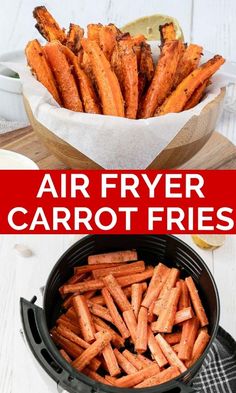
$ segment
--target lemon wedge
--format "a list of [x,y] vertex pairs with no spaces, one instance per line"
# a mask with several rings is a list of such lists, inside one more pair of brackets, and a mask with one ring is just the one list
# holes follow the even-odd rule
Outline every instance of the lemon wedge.
[[153,41],[160,40],[159,26],[164,24],[173,22],[175,28],[176,34],[176,38],[184,41],[183,33],[179,23],[175,18],[166,15],[158,14],[153,14],[155,15],[146,16],[135,20],[123,26],[121,29],[124,32],[128,32],[132,35],[136,35],[143,34],[148,41]]
[[226,236],[224,235],[193,235],[192,238],[195,244],[199,247],[203,249],[213,249],[222,246],[225,242]]

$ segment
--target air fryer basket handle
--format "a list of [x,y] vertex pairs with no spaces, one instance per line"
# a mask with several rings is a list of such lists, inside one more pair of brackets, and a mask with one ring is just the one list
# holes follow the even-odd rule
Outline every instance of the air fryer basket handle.
[[181,382],[177,382],[175,385],[176,388],[177,386],[180,390],[180,393],[195,393],[195,390],[190,386]]

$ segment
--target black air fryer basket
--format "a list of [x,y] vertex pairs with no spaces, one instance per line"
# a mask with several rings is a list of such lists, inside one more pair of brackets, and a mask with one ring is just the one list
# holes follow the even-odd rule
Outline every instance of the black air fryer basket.
[[178,267],[182,272],[183,276],[192,276],[197,285],[209,319],[209,332],[212,338],[203,354],[194,365],[176,379],[158,386],[142,389],[138,391],[153,393],[163,392],[178,393],[182,392],[187,393],[193,392],[191,381],[199,370],[208,352],[217,333],[219,320],[219,296],[214,280],[207,266],[198,254],[189,246],[174,236],[168,235],[93,235],[85,237],[77,242],[63,254],[54,267],[48,279],[44,293],[43,309],[35,305],[36,297],[31,302],[21,299],[21,312],[24,334],[30,349],[34,356],[49,376],[50,381],[54,380],[60,389],[73,393],[81,392],[117,393],[133,393],[133,389],[118,388],[103,384],[93,380],[71,367],[61,356],[49,335],[49,331],[53,326],[60,313],[61,301],[58,289],[73,275],[73,267],[87,263],[87,256],[94,254],[119,250],[137,249],[139,258],[149,264],[155,265],[159,262],[163,262],[170,267]]

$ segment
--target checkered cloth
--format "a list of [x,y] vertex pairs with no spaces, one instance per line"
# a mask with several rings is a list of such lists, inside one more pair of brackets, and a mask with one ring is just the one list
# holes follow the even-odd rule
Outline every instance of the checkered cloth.
[[233,338],[220,327],[218,332],[217,337],[213,343],[212,347],[203,364],[200,373],[194,378],[192,386],[196,393],[236,393],[236,343]]

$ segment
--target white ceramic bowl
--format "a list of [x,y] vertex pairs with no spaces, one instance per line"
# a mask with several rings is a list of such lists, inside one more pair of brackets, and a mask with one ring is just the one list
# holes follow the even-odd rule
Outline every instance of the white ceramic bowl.
[[18,153],[11,151],[3,149],[0,149],[0,170],[3,169],[12,169],[16,170],[25,169],[39,169],[36,163],[27,157]]
[[[22,90],[20,79],[14,77],[14,72],[11,70],[0,65],[0,116],[7,120],[23,122],[23,123],[28,124],[28,120],[23,103]],[[20,50],[6,53],[0,55],[0,62],[12,62],[25,63],[24,51]]]

